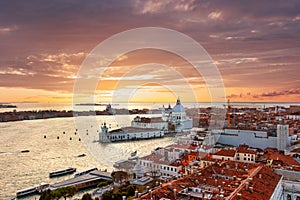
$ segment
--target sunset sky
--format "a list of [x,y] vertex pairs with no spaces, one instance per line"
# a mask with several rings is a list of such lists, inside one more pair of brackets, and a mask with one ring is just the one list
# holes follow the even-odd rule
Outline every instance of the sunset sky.
[[[202,45],[212,58],[221,74],[225,87],[226,95],[231,101],[280,102],[300,102],[300,0],[289,0],[275,1],[269,0],[247,1],[217,0],[163,0],[148,1],[140,0],[116,0],[98,1],[57,0],[45,1],[36,0],[20,1],[12,0],[0,2],[0,102],[72,102],[74,82],[78,78],[77,74],[83,61],[96,46],[113,35],[131,29],[145,27],[161,27],[176,30],[192,38]],[[130,93],[132,101],[161,101],[171,102],[178,95],[184,101],[210,101],[210,95],[205,82],[201,77],[196,76],[189,64],[183,59],[171,53],[156,50],[146,49],[131,52],[118,57],[99,79],[99,84],[95,91],[97,101],[110,101],[113,95],[125,93]],[[193,88],[197,93],[195,98],[188,92],[187,87]]]

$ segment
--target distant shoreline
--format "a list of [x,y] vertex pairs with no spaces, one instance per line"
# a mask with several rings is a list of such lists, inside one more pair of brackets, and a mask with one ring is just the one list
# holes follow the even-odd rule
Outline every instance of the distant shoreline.
[[159,110],[139,109],[134,109],[130,110],[126,109],[115,109],[113,114],[109,111],[108,110],[98,111],[70,111],[62,110],[64,111],[54,110],[30,111],[20,111],[6,112],[0,113],[0,123],[7,122],[19,121],[30,120],[46,119],[55,118],[60,118],[71,117],[84,116],[105,115],[121,115],[142,114],[156,114],[160,111]]

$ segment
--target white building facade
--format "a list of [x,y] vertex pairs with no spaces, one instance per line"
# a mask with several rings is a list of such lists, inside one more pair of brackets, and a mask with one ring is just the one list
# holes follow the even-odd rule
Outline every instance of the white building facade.
[[264,131],[241,130],[233,129],[226,129],[223,131],[217,130],[213,130],[211,134],[215,136],[215,141],[222,144],[227,144],[235,146],[239,146],[241,144],[245,144],[252,147],[264,149],[269,147],[272,148],[276,148],[279,150],[283,150],[291,144],[291,137],[289,137],[288,130],[288,125],[279,125],[281,124],[277,125],[277,136],[268,136],[268,133]]
[[126,127],[110,131],[109,132],[105,123],[101,128],[102,130],[99,134],[99,141],[103,143],[123,141],[136,140],[156,138],[159,138],[164,137],[164,131],[158,130],[159,129],[146,128]]
[[164,117],[163,118],[167,121],[175,126],[175,131],[181,131],[185,130],[190,129],[193,127],[193,122],[186,114],[184,106],[182,105],[179,96],[176,103],[176,104],[172,110],[168,109],[166,110],[168,111],[163,110],[163,113],[162,113]]

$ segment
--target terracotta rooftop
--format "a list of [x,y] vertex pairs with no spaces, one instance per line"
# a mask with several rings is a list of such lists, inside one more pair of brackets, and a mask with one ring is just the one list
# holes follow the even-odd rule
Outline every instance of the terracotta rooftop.
[[[207,195],[211,195],[213,199],[220,199],[219,195],[223,194],[225,198],[233,199],[237,199],[237,195],[238,193],[242,195],[242,199],[252,200],[263,199],[269,199],[271,196],[281,177],[275,173],[272,169],[256,164],[249,164],[231,161],[223,161],[207,167],[195,173],[162,185],[152,189],[152,191],[142,196],[142,199],[158,199],[162,198],[175,199],[175,194],[178,199],[188,199],[186,191],[185,193],[186,188],[198,188]],[[199,193],[194,195],[201,195],[201,192],[197,192]]]
[[290,152],[296,153],[300,153],[300,148],[298,148],[293,150]]
[[272,160],[276,162],[277,160],[280,161],[281,161],[281,163],[286,166],[300,166],[300,163],[296,161],[293,157],[281,154],[280,152],[276,151],[267,151],[269,152],[264,152],[266,153],[262,156],[264,157],[268,160]]
[[213,159],[211,156],[211,155],[208,154],[208,155],[201,159],[201,160],[206,161],[214,162],[219,161],[217,159]]
[[264,199],[268,199],[272,196],[273,192],[281,178],[281,176],[275,173],[272,169],[265,166],[263,166],[253,178],[253,180],[249,181],[249,185],[247,190],[246,184],[239,191],[239,192],[235,194],[230,200],[236,200],[238,199],[237,195],[238,193],[241,195],[241,199],[252,200]]
[[218,151],[213,154],[214,155],[222,156],[233,157],[235,156],[236,150],[230,149],[222,149]]
[[256,151],[247,149],[239,149],[238,148],[237,153],[252,154],[256,154]]

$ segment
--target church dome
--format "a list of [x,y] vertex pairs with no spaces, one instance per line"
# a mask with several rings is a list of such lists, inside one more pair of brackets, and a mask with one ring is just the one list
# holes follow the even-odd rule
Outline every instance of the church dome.
[[179,96],[176,103],[176,104],[173,109],[173,112],[178,112],[176,113],[181,112],[185,112],[185,110],[184,105],[183,107],[180,101]]

